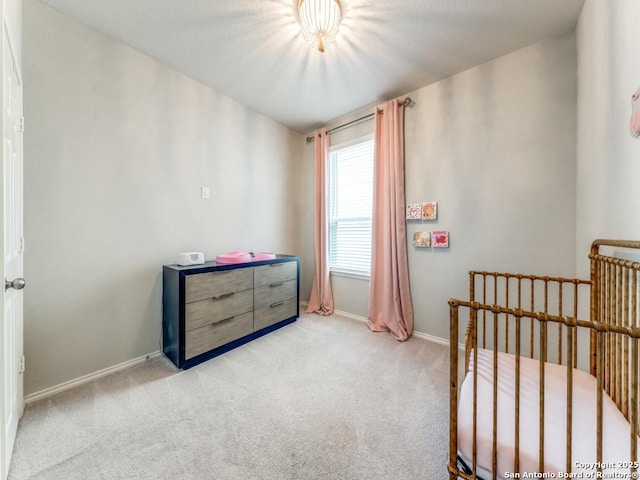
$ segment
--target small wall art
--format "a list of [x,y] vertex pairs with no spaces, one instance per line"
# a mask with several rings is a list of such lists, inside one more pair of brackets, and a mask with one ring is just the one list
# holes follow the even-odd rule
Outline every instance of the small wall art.
[[426,248],[431,246],[431,236],[429,232],[415,232],[413,236],[413,247]]
[[432,243],[434,248],[449,248],[449,231],[434,231],[431,233]]
[[407,204],[406,211],[406,220],[420,220],[422,217],[422,204],[418,203],[419,204]]
[[632,96],[631,102],[632,110],[629,129],[630,129],[630,133],[633,138],[640,138],[640,87]]
[[432,201],[430,202],[422,203],[422,220],[437,220],[437,202]]

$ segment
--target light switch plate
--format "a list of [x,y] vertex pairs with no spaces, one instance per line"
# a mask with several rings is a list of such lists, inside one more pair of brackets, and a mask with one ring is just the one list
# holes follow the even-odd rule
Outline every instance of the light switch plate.
[[203,186],[201,188],[201,198],[205,199],[209,199],[210,197],[210,191],[209,187]]

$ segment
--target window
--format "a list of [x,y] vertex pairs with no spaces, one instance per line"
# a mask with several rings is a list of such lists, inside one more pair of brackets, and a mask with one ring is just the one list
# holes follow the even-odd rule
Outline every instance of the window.
[[372,223],[373,177],[373,137],[369,136],[331,147],[329,163],[330,176],[329,183],[329,261],[331,273],[370,276]]

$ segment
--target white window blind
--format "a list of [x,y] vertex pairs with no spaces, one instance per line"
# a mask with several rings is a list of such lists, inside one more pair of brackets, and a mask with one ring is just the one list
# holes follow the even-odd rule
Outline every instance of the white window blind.
[[335,145],[330,151],[330,169],[329,248],[330,271],[340,273],[369,276],[370,272],[371,254],[373,183],[373,138],[369,136],[346,144]]

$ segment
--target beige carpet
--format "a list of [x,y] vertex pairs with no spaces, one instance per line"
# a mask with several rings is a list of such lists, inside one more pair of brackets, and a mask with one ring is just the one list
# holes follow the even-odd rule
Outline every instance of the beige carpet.
[[338,316],[326,317],[303,315],[297,322],[187,371],[179,371],[163,357],[29,405],[20,423],[9,480],[136,479],[287,479],[438,480],[447,478],[446,464],[448,437],[448,348],[413,337],[406,342],[399,343],[385,333],[370,333],[365,324]]

